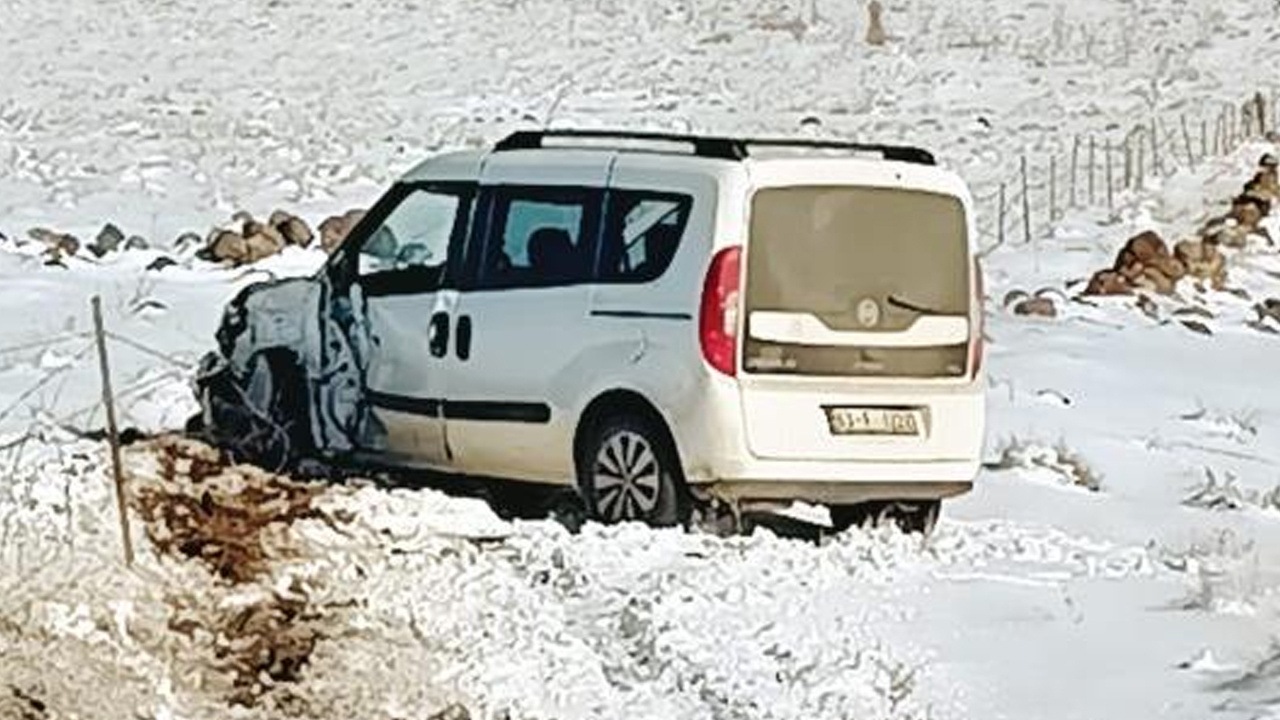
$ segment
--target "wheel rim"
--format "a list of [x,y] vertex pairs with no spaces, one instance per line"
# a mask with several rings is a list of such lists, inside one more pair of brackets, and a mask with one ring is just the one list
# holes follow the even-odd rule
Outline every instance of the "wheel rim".
[[652,446],[642,435],[629,431],[620,431],[607,437],[596,453],[592,478],[596,496],[596,508],[601,517],[610,521],[619,521],[645,518],[657,507],[661,490],[662,469]]

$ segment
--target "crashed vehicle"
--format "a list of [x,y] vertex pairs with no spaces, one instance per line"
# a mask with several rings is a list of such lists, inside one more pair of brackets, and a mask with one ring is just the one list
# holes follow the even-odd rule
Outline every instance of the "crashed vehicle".
[[204,427],[231,450],[279,468],[307,458],[574,487],[598,520],[685,524],[695,503],[740,509],[804,503],[829,510],[829,523],[843,527],[875,510],[919,530],[933,525],[942,499],[968,491],[978,470],[984,427],[981,277],[973,246],[972,201],[965,184],[918,148],[803,140],[769,140],[569,130],[515,133],[488,149],[445,153],[420,164],[391,187],[314,276],[249,286],[231,301],[197,380]]

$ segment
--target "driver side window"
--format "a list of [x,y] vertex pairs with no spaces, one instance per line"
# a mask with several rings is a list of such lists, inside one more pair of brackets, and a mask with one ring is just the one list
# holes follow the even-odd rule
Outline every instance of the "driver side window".
[[437,282],[447,260],[450,241],[465,223],[467,202],[461,194],[432,188],[414,188],[402,199],[379,226],[370,234],[361,247],[357,259],[357,273],[361,279],[408,271],[414,275],[430,274]]

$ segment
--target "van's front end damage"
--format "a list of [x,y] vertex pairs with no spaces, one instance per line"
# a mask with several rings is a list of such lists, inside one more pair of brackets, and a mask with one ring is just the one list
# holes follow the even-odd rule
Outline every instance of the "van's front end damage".
[[280,469],[304,450],[315,446],[314,380],[321,363],[319,323],[322,284],[311,277],[256,283],[243,288],[227,305],[215,336],[218,348],[203,356],[194,379],[194,389],[202,408],[198,425],[210,440],[240,457]]

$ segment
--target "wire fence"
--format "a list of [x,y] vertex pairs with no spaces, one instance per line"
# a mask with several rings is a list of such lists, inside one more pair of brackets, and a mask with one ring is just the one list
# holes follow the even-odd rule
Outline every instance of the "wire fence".
[[[96,429],[89,426],[99,419],[103,411],[103,400],[99,398],[70,410],[59,409],[62,387],[71,373],[89,369],[86,361],[96,347],[92,331],[55,334],[42,339],[0,346],[0,360],[25,353],[42,352],[80,340],[72,354],[52,367],[44,369],[39,376],[0,407],[0,429],[21,417],[27,429],[12,434],[0,433],[0,453],[18,451],[29,441],[55,431],[77,434],[92,434]],[[111,397],[126,408],[129,402],[143,397],[167,384],[186,377],[196,367],[196,362],[171,353],[116,331],[104,331],[105,339],[159,362],[162,370],[142,373],[114,390]]]
[[1196,168],[1207,160],[1229,156],[1244,144],[1277,132],[1278,96],[1276,89],[1254,92],[1237,103],[1205,108],[1194,117],[1183,113],[1175,117],[1154,115],[1143,122],[1109,125],[1107,130],[1072,135],[1059,152],[1020,155],[1018,169],[1007,172],[1003,179],[982,183],[974,188],[978,214],[978,230],[983,255],[1009,244],[1029,244],[1052,231],[1069,210],[1104,207],[1114,216],[1125,193],[1144,190],[1153,180],[1165,178],[1181,170]]
[[[0,359],[8,363],[26,353],[37,353],[42,359],[47,351],[69,348],[73,351],[45,368],[0,409],[0,428],[17,428],[0,434],[0,534],[0,571],[17,576],[51,562],[63,553],[76,550],[77,523],[101,514],[86,509],[77,499],[84,491],[77,478],[111,469],[115,474],[117,519],[126,566],[132,563],[133,553],[126,501],[126,482],[120,454],[120,432],[114,412],[170,383],[188,378],[196,363],[119,332],[104,330],[95,297],[95,332],[57,333],[41,339],[0,346]],[[96,349],[100,376],[95,385],[101,391],[93,401],[68,409],[59,405],[69,376],[93,367],[89,359]],[[127,349],[145,356],[152,366],[112,389],[108,345]],[[66,444],[67,439],[109,440],[110,463]],[[51,498],[50,491],[61,483],[61,495]],[[92,425],[105,420],[105,428]],[[34,443],[38,450],[27,453]]]

